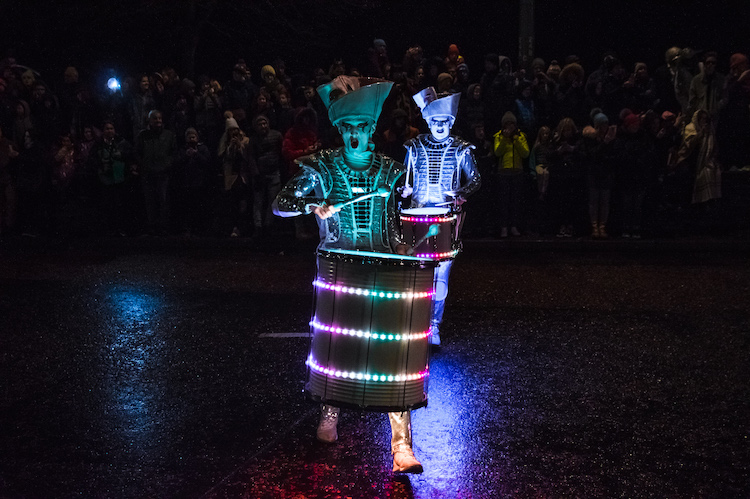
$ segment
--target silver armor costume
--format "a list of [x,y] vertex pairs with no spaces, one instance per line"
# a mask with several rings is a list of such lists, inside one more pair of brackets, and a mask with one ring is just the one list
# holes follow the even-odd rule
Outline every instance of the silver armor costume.
[[[318,93],[326,107],[332,124],[338,128],[344,142],[344,147],[297,159],[301,168],[298,174],[290,180],[274,201],[274,213],[286,217],[315,212],[320,231],[320,249],[363,250],[394,254],[402,243],[395,205],[395,184],[403,174],[404,166],[385,156],[372,153],[368,146],[386,98],[392,87],[392,82],[378,82],[362,78],[339,76],[329,83],[318,87]],[[392,437],[393,470],[397,472],[422,473],[422,465],[414,456],[412,449],[410,411],[389,413]],[[316,438],[330,444],[337,440],[338,408],[323,405]],[[386,198],[378,196],[345,205],[338,211],[334,205],[375,191],[384,186],[388,194]],[[353,162],[349,165],[344,159],[344,151]],[[369,167],[360,169],[367,161],[371,161]]]
[[[424,134],[407,142],[407,182],[412,182],[413,187],[411,208],[442,206],[453,200],[453,211],[461,212],[461,206],[454,201],[459,197],[466,198],[481,186],[480,176],[472,152],[475,146],[454,136],[450,136],[441,142],[435,141],[431,135]],[[443,317],[448,290],[448,283],[453,260],[440,262],[435,271],[435,296],[432,313],[432,326],[434,338],[439,338],[439,328]],[[454,236],[457,244],[460,248],[460,230],[464,213],[459,213]]]
[[[435,141],[431,135],[424,134],[406,142],[407,154],[407,180],[413,187],[411,207],[416,208],[437,206],[453,200],[459,196],[465,198],[477,190],[481,186],[480,178],[472,152],[475,146],[452,135],[442,142]],[[452,190],[456,197],[445,194]],[[460,208],[454,205],[454,211]]]
[[317,206],[327,200],[331,203],[341,202],[376,190],[385,185],[392,194],[386,198],[378,196],[344,206],[340,212],[325,220],[317,219],[320,232],[320,249],[364,250],[391,253],[397,245],[403,243],[396,218],[394,186],[403,172],[403,166],[386,156],[375,154],[370,168],[362,172],[354,171],[345,165],[341,149],[324,151],[320,153],[300,158],[296,161],[301,167],[299,173],[283,188],[276,201],[277,213],[283,216],[293,216],[309,213]]

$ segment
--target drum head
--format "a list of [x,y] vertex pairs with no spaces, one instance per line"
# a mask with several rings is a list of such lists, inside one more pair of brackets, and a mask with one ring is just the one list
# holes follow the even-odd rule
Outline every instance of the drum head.
[[446,215],[450,212],[450,208],[440,207],[425,207],[421,208],[413,208],[401,210],[401,214],[411,216],[435,216]]

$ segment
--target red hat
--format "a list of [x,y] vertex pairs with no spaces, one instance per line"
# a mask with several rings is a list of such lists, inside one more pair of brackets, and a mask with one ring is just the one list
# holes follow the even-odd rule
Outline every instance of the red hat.
[[673,113],[669,111],[664,111],[661,115],[661,119],[666,121],[669,120],[677,118],[675,117],[677,116]]
[[633,113],[629,114],[623,118],[623,125],[629,128],[635,125],[640,125],[640,117],[636,114]]

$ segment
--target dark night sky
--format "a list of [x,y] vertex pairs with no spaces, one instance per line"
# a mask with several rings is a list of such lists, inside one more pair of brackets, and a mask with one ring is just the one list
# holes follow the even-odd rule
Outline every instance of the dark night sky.
[[[481,71],[482,56],[489,51],[517,58],[518,1],[514,0],[482,0],[470,2],[382,1],[379,9],[345,13],[334,0],[295,1],[294,13],[301,18],[287,24],[269,15],[240,17],[228,14],[227,5],[242,6],[243,2],[220,2],[208,26],[201,31],[196,60],[198,71],[224,77],[237,57],[245,57],[257,77],[260,67],[280,55],[290,68],[327,67],[334,57],[341,56],[350,65],[360,65],[365,51],[375,37],[386,39],[392,60],[399,60],[410,43],[420,43],[428,55],[443,55],[449,43],[457,43],[475,72]],[[58,74],[70,63],[93,75],[108,66],[129,72],[157,70],[168,64],[179,67],[180,34],[187,31],[171,18],[188,0],[78,0],[74,1],[0,0],[0,50],[14,49],[19,62]],[[750,51],[745,23],[750,17],[750,1],[739,9],[731,9],[720,2],[636,0],[612,2],[537,0],[536,5],[536,53],[549,61],[574,53],[582,57],[589,71],[596,67],[604,50],[614,50],[628,64],[644,59],[652,68],[661,63],[664,50],[672,45],[719,50],[725,62],[733,51]],[[274,16],[282,16],[282,10],[271,7]]]

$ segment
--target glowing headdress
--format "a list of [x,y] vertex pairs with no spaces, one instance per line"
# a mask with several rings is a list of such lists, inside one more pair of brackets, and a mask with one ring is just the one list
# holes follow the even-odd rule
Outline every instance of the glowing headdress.
[[381,113],[383,104],[393,86],[393,82],[388,82],[371,78],[365,78],[345,76],[339,76],[330,82],[318,87],[317,91],[327,108],[330,121],[335,125],[343,119],[351,119],[355,118],[371,120],[376,123]]
[[449,116],[455,119],[458,109],[460,93],[452,94],[438,99],[435,89],[433,87],[429,87],[412,96],[414,100],[419,107],[423,117],[427,121],[430,117],[441,116]]

